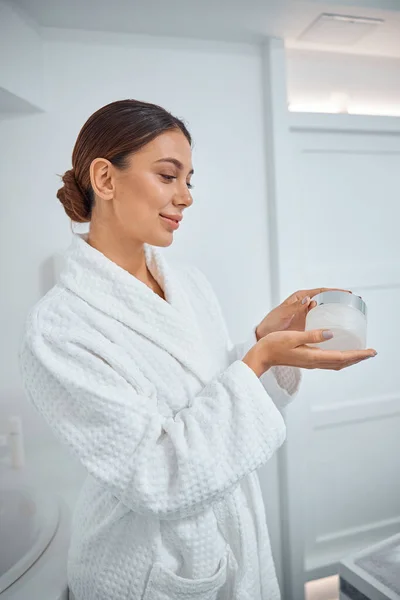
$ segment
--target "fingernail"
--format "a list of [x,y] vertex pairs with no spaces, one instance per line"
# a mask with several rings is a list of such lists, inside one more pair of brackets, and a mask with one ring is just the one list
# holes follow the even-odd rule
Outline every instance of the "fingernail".
[[322,334],[324,338],[328,340],[328,339],[332,339],[334,336],[334,335],[332,331],[326,330],[328,331],[323,331],[323,333]]
[[310,301],[310,297],[305,297],[302,301],[302,303],[303,305],[309,302]]

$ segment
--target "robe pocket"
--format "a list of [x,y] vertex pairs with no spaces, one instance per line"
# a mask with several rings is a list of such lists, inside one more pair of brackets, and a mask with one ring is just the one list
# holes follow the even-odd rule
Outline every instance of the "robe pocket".
[[143,600],[217,600],[231,598],[228,589],[232,589],[234,574],[237,567],[237,563],[229,548],[224,556],[221,560],[217,572],[209,578],[195,579],[190,579],[181,577],[171,571],[160,562],[155,562],[152,567],[143,598]]

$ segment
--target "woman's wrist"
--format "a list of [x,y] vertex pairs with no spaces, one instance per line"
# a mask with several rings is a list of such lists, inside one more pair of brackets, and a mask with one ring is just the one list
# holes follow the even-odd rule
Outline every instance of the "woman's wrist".
[[253,370],[258,377],[261,377],[264,373],[270,369],[272,365],[270,363],[267,357],[267,353],[265,348],[261,349],[259,342],[252,347],[242,360],[246,364]]

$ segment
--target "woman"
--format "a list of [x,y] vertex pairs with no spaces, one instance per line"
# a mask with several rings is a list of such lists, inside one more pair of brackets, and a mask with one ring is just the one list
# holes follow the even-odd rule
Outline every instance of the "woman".
[[158,106],[131,100],[110,103],[92,115],[80,131],[72,156],[73,168],[66,172],[57,195],[71,220],[91,223],[88,235],[74,236],[59,283],[37,304],[29,316],[21,352],[21,369],[28,395],[60,439],[67,444],[86,468],[88,476],[75,509],[68,565],[69,586],[77,600],[193,600],[276,599],[279,593],[267,531],[263,502],[256,470],[269,459],[285,440],[285,426],[279,409],[295,395],[300,379],[298,367],[333,369],[347,367],[375,354],[374,350],[341,353],[318,350],[305,344],[333,337],[329,331],[304,332],[305,317],[318,290],[296,293],[259,323],[247,344],[232,348],[217,299],[205,277],[195,268],[169,266],[156,247],[169,247],[185,210],[192,205],[191,178],[193,173],[190,135],[183,123]]

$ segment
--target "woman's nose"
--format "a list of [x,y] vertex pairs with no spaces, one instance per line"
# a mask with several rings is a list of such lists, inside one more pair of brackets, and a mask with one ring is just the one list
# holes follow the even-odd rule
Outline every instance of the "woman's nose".
[[191,206],[192,202],[193,204],[193,199],[191,194],[187,187],[185,191],[184,189],[181,193],[175,195],[174,200],[174,204],[179,205],[183,205],[187,207]]

